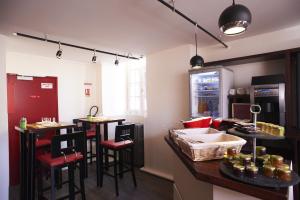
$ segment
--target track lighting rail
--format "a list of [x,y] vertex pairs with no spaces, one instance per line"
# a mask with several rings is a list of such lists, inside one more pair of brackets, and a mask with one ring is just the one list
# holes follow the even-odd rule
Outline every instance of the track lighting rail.
[[211,33],[201,26],[199,25],[194,21],[178,10],[173,6],[169,4],[163,0],[157,0],[161,3],[177,14],[184,18],[186,20],[191,23],[198,28],[204,32],[217,41],[225,47],[228,48],[228,45],[227,45],[222,41]]
[[139,60],[139,58],[131,56],[121,55],[117,53],[114,53],[106,51],[99,50],[92,48],[85,47],[68,43],[61,42],[53,40],[50,40],[46,38],[43,38],[30,35],[17,32],[16,35],[19,36],[36,40],[49,42],[50,43],[59,44],[60,42],[60,45],[65,46],[81,49],[89,51],[96,52],[104,54],[112,55],[114,56],[123,57],[128,59],[132,59]]

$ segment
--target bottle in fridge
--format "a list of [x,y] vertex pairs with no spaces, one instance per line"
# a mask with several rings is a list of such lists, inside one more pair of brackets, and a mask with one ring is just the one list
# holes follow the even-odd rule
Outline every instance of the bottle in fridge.
[[228,118],[228,101],[227,97],[229,89],[233,88],[233,73],[231,70],[220,67],[206,67],[208,68],[195,69],[189,70],[190,82],[190,112],[191,118],[201,117],[205,117],[210,116],[214,118]]

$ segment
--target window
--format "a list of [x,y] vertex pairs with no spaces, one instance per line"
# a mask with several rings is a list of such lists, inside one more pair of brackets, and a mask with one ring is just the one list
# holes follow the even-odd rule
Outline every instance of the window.
[[102,96],[103,114],[109,116],[135,115],[136,116],[146,116],[146,98],[145,83],[146,63],[146,59],[141,59],[137,61],[132,60],[125,62],[125,60],[121,60],[119,65],[117,67],[112,63],[102,63]]
[[132,63],[127,66],[127,111],[129,115],[133,115],[146,116],[146,105],[145,76],[146,71],[145,68],[145,61],[139,61],[141,62]]

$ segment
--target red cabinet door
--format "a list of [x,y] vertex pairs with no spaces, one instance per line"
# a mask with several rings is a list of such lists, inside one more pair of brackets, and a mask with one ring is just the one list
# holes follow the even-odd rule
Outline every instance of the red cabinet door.
[[[22,116],[26,117],[28,123],[33,123],[41,120],[42,117],[46,117],[51,118],[55,117],[56,120],[58,120],[58,106],[57,83],[57,77],[22,77],[17,75],[11,74],[7,74],[8,112],[9,140],[9,151],[10,173],[10,185],[17,185],[19,182],[19,166],[20,162],[19,133],[13,128],[17,125],[19,125],[19,121]],[[47,136],[50,137],[51,133]]]

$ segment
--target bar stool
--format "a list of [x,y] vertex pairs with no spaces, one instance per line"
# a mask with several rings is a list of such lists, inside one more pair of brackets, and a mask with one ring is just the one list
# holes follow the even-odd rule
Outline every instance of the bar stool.
[[[89,142],[89,152],[87,148],[86,157],[87,161],[89,160],[91,165],[92,161],[93,163],[93,158],[97,157],[96,156],[96,153],[93,153],[93,145],[92,147],[93,142],[96,142],[96,132],[95,127],[91,126],[90,127],[87,123],[86,125],[87,126],[86,137],[86,141]],[[73,123],[77,125],[76,126],[75,131],[83,131],[83,127],[82,122],[79,122],[78,119],[73,119]]]
[[43,139],[37,138],[36,141],[36,157],[40,155],[44,154],[48,152],[50,152],[51,140],[42,138]]
[[38,155],[42,153],[50,152],[51,140],[52,138],[55,134],[55,132],[53,132],[49,131],[51,132],[46,132],[46,133],[42,135],[38,134],[36,140],[36,144],[35,144]]
[[96,157],[96,153],[93,153],[93,147],[92,149],[93,145],[92,147],[93,142],[96,142],[96,131],[93,129],[89,129],[91,130],[87,130],[86,135],[86,139],[88,143],[89,141],[89,151],[87,151],[87,158],[86,156],[87,162],[89,158],[90,161],[90,165],[93,161],[93,158]]
[[[123,173],[131,171],[134,185],[135,187],[137,186],[135,174],[134,169],[134,149],[133,151],[134,144],[133,139],[134,141],[134,134],[135,124],[127,124],[125,125],[120,125],[116,126],[115,133],[115,139],[111,140],[101,141],[100,144],[100,159],[97,159],[97,162],[100,162],[100,174],[97,170],[97,175],[100,179],[100,188],[103,184],[103,175],[105,174],[109,176],[114,177],[115,181],[115,185],[116,195],[119,196],[118,181],[118,174],[122,179]],[[113,155],[108,154],[109,157],[113,157],[113,162],[107,165],[108,168],[113,166],[113,174],[111,174],[107,171],[104,171],[103,163],[103,159],[105,154],[105,150],[109,150],[113,151]],[[130,155],[130,161],[129,165],[123,162],[123,151],[128,151]],[[119,166],[119,172],[117,167]]]
[[[54,200],[56,191],[55,184],[55,170],[65,168],[63,167],[68,167],[68,181],[62,183],[62,184],[69,183],[69,195],[62,197],[64,198],[75,199],[75,194],[80,193],[83,200],[85,200],[84,169],[84,158],[83,154],[84,150],[84,132],[77,132],[61,135],[53,136],[51,143],[51,153],[49,153],[38,156],[38,167],[40,172],[38,175],[38,199],[44,199],[43,192],[48,189],[43,188],[43,173],[44,169],[50,169],[51,177],[51,200]],[[80,183],[80,188],[77,187],[74,182],[74,172],[77,165],[79,165]],[[63,148],[61,147],[61,143],[66,141],[69,144],[73,144]],[[76,187],[77,191],[74,191]]]

